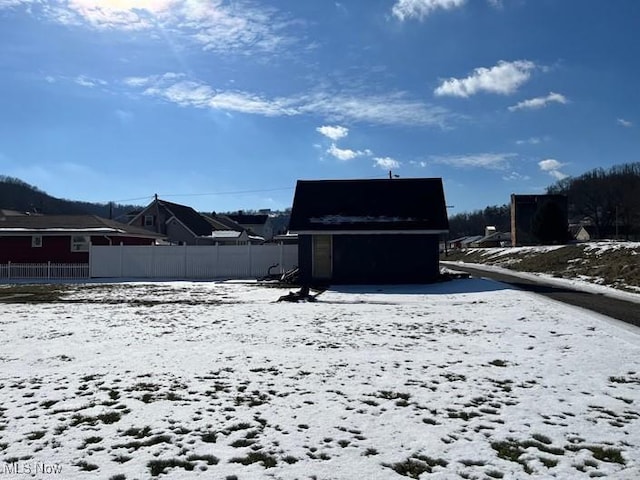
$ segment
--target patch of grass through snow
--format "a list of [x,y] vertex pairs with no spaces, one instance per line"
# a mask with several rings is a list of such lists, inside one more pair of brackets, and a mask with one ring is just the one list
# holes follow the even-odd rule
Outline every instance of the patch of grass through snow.
[[176,458],[170,459],[158,459],[152,460],[147,463],[147,467],[149,468],[151,476],[155,477],[166,472],[169,469],[179,467],[183,468],[187,471],[193,471],[195,467],[194,463]]
[[266,468],[271,468],[277,466],[277,459],[273,456],[268,454],[261,451],[254,451],[249,453],[244,457],[234,457],[229,460],[230,463],[239,463],[243,465],[249,465],[255,463],[260,463]]
[[437,466],[446,467],[449,463],[442,459],[434,459],[425,455],[415,454],[405,460],[405,461],[392,464],[384,464],[382,465],[393,470],[400,475],[406,476],[410,478],[418,479],[424,473],[433,473],[433,468]]

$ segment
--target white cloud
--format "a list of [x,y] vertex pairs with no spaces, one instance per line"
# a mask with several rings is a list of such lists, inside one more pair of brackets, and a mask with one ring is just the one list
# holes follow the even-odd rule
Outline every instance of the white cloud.
[[569,176],[559,170],[566,165],[554,159],[544,159],[546,160],[541,160],[538,164],[541,170],[548,173],[559,181]]
[[194,29],[193,39],[202,45],[205,50],[214,50],[224,52],[230,50],[274,51],[280,47],[291,43],[293,39],[281,33],[285,26],[292,26],[287,21],[279,18],[275,11],[263,6],[257,6],[248,2],[239,2],[228,5],[220,0],[205,3],[201,0],[181,0],[179,27],[183,29]]
[[[179,105],[269,116],[315,115],[324,117],[332,122],[364,122],[372,124],[420,126],[438,126],[443,127],[452,115],[444,108],[430,106],[419,101],[407,98],[404,93],[398,92],[381,95],[353,94],[348,96],[328,91],[319,91],[309,94],[287,97],[270,98],[242,91],[217,90],[203,82],[185,79],[184,75],[173,73],[143,77],[129,77],[124,79],[123,85],[139,90],[146,95],[160,98]],[[338,129],[331,134],[338,134]]]
[[338,125],[334,126],[330,126],[326,125],[328,126],[323,126],[316,128],[316,131],[334,141],[336,141],[347,136],[349,131],[348,128]]
[[482,168],[494,170],[506,170],[510,165],[510,160],[517,156],[512,153],[482,153],[480,154],[475,154],[456,156],[449,156],[433,157],[432,160],[435,163],[447,165],[458,168]]
[[428,165],[426,161],[418,161],[413,160],[409,161],[409,164],[413,166],[424,168]]
[[540,161],[538,164],[543,171],[549,171],[556,170],[562,167],[563,165],[562,163],[554,159],[547,159]]
[[142,87],[157,84],[164,83],[180,79],[186,76],[183,74],[171,72],[166,73],[161,75],[153,75],[145,77],[126,77],[123,81],[124,84],[131,87]]
[[462,79],[452,78],[443,81],[442,83],[434,92],[436,96],[456,96],[465,98],[480,92],[487,92],[505,95],[513,93],[524,83],[530,78],[531,72],[536,66],[533,62],[524,60],[510,62],[500,61],[496,66],[489,68],[481,67],[474,69],[473,73],[467,77]]
[[115,29],[134,30],[149,29],[166,14],[176,4],[176,0],[69,0],[60,2],[57,10],[56,19],[62,23],[75,23],[83,21],[96,28],[103,29]]
[[633,126],[633,123],[630,121],[626,120],[622,118],[618,118],[616,122],[619,125],[624,127],[629,128]]
[[448,119],[452,117],[451,113],[444,108],[426,104],[420,101],[407,98],[405,93],[397,92],[380,95],[347,95],[331,92],[319,92],[312,94],[300,96],[297,100],[299,104],[298,110],[302,113],[309,113],[323,115],[334,121],[356,121],[376,124],[422,126],[430,125],[444,127]]
[[[167,76],[160,76],[155,83],[144,90],[145,95],[159,97],[182,106],[186,106],[261,115],[266,116],[281,116],[297,114],[296,110],[290,106],[291,101],[284,99],[266,99],[248,92],[234,91],[218,91],[203,83],[189,80],[182,80],[175,83],[167,81]],[[133,83],[141,83],[139,78]]]
[[9,8],[14,7],[20,5],[28,5],[34,3],[35,0],[0,0],[0,8]]
[[546,96],[542,97],[538,97],[520,102],[513,106],[508,107],[509,111],[513,111],[525,109],[537,109],[542,108],[546,106],[550,103],[557,103],[564,104],[568,103],[566,97],[557,93],[551,92]]
[[547,141],[551,138],[547,136],[543,136],[545,137],[531,137],[527,139],[521,140],[517,140],[515,143],[518,145],[537,145]]
[[[292,43],[294,39],[282,33],[286,27],[290,27],[294,24],[280,15],[273,8],[267,7],[257,1],[229,2],[221,0],[58,0],[54,2],[39,2],[42,13],[55,22],[71,26],[87,26],[100,30],[148,31],[154,34],[165,36],[170,33],[172,37],[186,39],[206,50],[215,50],[221,52],[240,52],[244,54],[277,50]],[[16,0],[0,0],[0,6],[13,6],[28,2]]]
[[347,161],[370,153],[368,150],[364,151],[355,151],[351,149],[342,149],[338,147],[333,143],[326,152],[336,158],[343,161]]
[[395,169],[399,168],[401,164],[396,160],[390,157],[375,157],[374,160],[374,166],[387,170]]
[[530,176],[523,175],[517,172],[513,171],[507,175],[505,175],[501,178],[506,181],[525,181],[530,180]]
[[142,87],[148,85],[151,81],[152,80],[148,77],[128,77],[123,80],[123,82],[127,85],[133,87]]
[[101,85],[107,85],[106,81],[89,77],[85,75],[80,75],[74,79],[75,83],[81,86],[92,88]]
[[467,0],[397,0],[392,9],[392,14],[400,20],[403,21],[407,19],[415,18],[422,20],[434,11],[439,9],[448,10],[461,7],[465,2]]
[[299,114],[294,106],[292,106],[291,101],[285,98],[266,99],[254,94],[238,91],[230,91],[226,92],[217,92],[209,101],[207,105],[211,109],[228,110],[244,113],[261,115],[270,117],[295,115]]

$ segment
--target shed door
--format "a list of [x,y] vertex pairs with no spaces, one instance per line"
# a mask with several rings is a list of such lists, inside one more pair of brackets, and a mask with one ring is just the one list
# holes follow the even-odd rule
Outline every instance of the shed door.
[[320,279],[330,279],[332,275],[332,235],[313,235],[313,278]]

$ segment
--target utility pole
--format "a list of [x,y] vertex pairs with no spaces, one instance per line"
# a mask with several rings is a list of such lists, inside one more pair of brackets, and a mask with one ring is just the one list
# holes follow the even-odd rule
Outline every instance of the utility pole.
[[[445,242],[444,240],[445,248],[445,257],[449,256],[448,255],[448,246],[449,236],[448,232],[445,236]],[[453,205],[445,205],[446,208],[455,208],[455,206]]]
[[158,198],[158,193],[154,194],[154,199],[156,214],[154,221],[156,225],[156,232],[158,233],[162,233],[160,230],[160,212]]

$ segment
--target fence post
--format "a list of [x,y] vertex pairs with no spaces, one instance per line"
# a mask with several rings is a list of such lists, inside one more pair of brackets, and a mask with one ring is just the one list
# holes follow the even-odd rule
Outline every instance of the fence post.
[[123,244],[124,243],[120,242],[119,247],[119,277],[122,278],[123,278]]
[[185,241],[184,248],[184,273],[183,278],[187,279],[188,277],[188,249],[187,251],[188,246],[186,242]]
[[215,267],[213,273],[213,278],[216,278],[220,269],[219,264],[220,266],[220,243],[216,241],[216,260]]
[[279,242],[279,258],[280,272],[281,276],[285,272],[284,265],[284,253],[283,242]]
[[147,263],[146,273],[145,277],[150,278],[148,277],[155,278],[156,278],[158,273],[158,269],[156,263],[156,249],[152,247],[151,252],[151,259],[152,260]]
[[47,264],[47,279],[50,279],[51,261],[48,261]]
[[8,261],[7,276],[8,279],[12,278],[11,277],[11,261]]
[[252,246],[250,240],[247,245],[248,247],[248,277],[251,277],[253,269],[252,268],[253,264],[252,263]]

